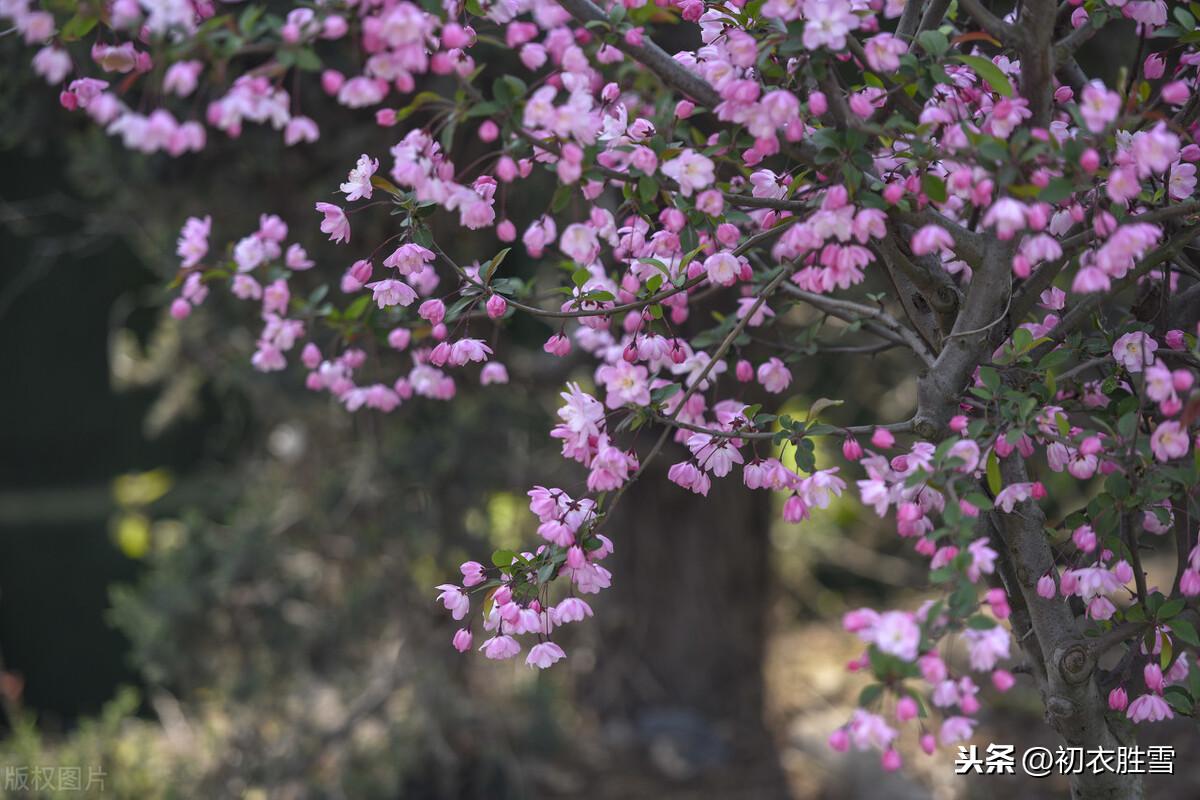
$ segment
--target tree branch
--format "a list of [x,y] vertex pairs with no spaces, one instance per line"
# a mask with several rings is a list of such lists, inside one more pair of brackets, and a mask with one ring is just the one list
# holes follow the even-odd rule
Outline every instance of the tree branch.
[[[611,44],[652,70],[667,84],[710,109],[715,108],[721,101],[719,94],[707,81],[689,71],[660,47],[647,38],[642,45],[630,45],[623,36],[616,36]],[[596,21],[609,22],[608,16],[590,0],[559,0],[559,4],[581,23]]]

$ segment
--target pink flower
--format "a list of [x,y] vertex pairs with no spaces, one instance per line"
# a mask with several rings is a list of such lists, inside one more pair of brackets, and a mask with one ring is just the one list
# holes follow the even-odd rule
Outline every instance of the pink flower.
[[992,669],[996,664],[998,660],[1009,657],[1010,636],[1004,628],[998,625],[985,630],[967,629],[963,635],[969,650],[971,668],[978,671],[987,671]]
[[734,284],[741,275],[741,264],[737,257],[728,252],[721,252],[710,256],[704,261],[704,268],[710,281],[721,286],[729,286]]
[[1185,456],[1189,450],[1190,438],[1187,430],[1178,422],[1173,420],[1160,423],[1151,436],[1150,443],[1152,452],[1157,460],[1164,462]]
[[470,606],[469,598],[458,586],[451,584],[442,584],[437,587],[441,592],[436,600],[442,603],[446,610],[450,611],[455,620],[461,620],[468,614]]
[[1113,91],[1108,90],[1100,81],[1093,81],[1083,88],[1080,105],[1080,111],[1089,130],[1094,133],[1100,133],[1106,130],[1109,124],[1116,120],[1120,110],[1121,100],[1120,95]]
[[1173,718],[1173,713],[1166,701],[1161,697],[1155,694],[1145,694],[1134,700],[1129,706],[1126,714],[1129,719],[1136,723],[1148,721],[1154,722]]
[[967,569],[968,578],[973,582],[977,582],[983,574],[991,574],[994,570],[994,566],[998,553],[988,546],[988,538],[974,540],[967,548],[972,560]]
[[916,660],[920,641],[920,629],[910,613],[899,611],[891,611],[881,614],[872,631],[874,644],[882,652],[896,656],[902,660],[911,662]]
[[1185,81],[1173,81],[1163,86],[1161,92],[1161,97],[1164,102],[1174,106],[1180,106],[1187,102],[1191,96],[1192,90]]
[[1038,580],[1037,587],[1037,594],[1044,599],[1053,599],[1057,592],[1054,579],[1051,575],[1044,575]]
[[560,646],[553,642],[544,642],[534,646],[528,655],[526,661],[527,665],[541,669],[545,669],[567,656]]
[[1015,506],[1019,503],[1029,500],[1032,496],[1033,483],[1014,483],[1002,489],[995,499],[995,504],[1006,513],[1012,513]]
[[704,188],[715,180],[714,163],[705,156],[689,148],[684,150],[680,155],[664,163],[661,169],[662,173],[679,183],[681,194],[686,197],[691,196],[693,192]]
[[207,216],[202,219],[194,217],[189,217],[182,228],[177,244],[177,253],[181,258],[181,266],[186,269],[195,266],[208,252],[208,239],[211,229],[211,217]]
[[284,145],[291,146],[301,142],[316,142],[319,138],[319,129],[315,122],[310,118],[303,116],[298,116],[290,119],[284,129]]
[[938,735],[940,743],[945,746],[969,740],[972,735],[976,721],[968,717],[960,716],[947,717],[943,722]]
[[465,628],[457,630],[452,641],[454,648],[460,653],[465,652],[471,648],[473,638],[470,630]]
[[877,72],[893,72],[899,68],[900,61],[899,57],[908,51],[907,43],[890,33],[880,33],[867,40],[864,45],[868,63],[871,68]]
[[953,247],[953,239],[947,230],[937,225],[930,224],[919,229],[912,235],[911,248],[914,254],[924,256],[936,251],[949,252]]
[[1025,227],[1028,208],[1020,202],[1008,197],[1002,197],[990,206],[982,220],[982,224],[986,227],[994,227],[998,238],[1004,240],[1011,239],[1015,233]]
[[290,269],[297,271],[301,271],[309,269],[315,266],[315,262],[311,260],[303,247],[299,243],[294,243],[288,246],[285,256],[285,265]]
[[993,684],[998,691],[1005,692],[1012,688],[1016,681],[1014,676],[1006,670],[999,669],[992,672],[991,680]]
[[1108,705],[1110,709],[1118,712],[1123,711],[1127,708],[1128,704],[1127,694],[1123,687],[1116,687],[1108,694]]
[[810,518],[810,512],[808,507],[803,498],[799,494],[793,493],[785,503],[783,511],[783,517],[786,522],[793,523],[798,523]]
[[499,635],[491,638],[484,642],[480,649],[488,659],[501,660],[511,658],[520,652],[520,646],[513,637],[506,635]]
[[373,299],[381,309],[397,305],[408,306],[416,300],[416,293],[407,283],[394,279],[387,279],[366,284],[366,288],[373,289]]
[[1138,331],[1126,334],[1117,339],[1112,350],[1113,358],[1131,373],[1139,373],[1143,371],[1144,367],[1154,362],[1154,354],[1158,347],[1157,342],[1144,332]]
[[582,620],[593,615],[591,607],[582,599],[570,597],[564,599],[556,606],[550,609],[550,617],[556,625],[562,625]]
[[1147,688],[1156,693],[1161,694],[1165,687],[1165,683],[1162,671],[1158,664],[1152,662],[1145,665],[1143,671],[1144,678]]
[[549,354],[561,357],[566,355],[570,350],[570,342],[563,334],[553,334],[546,342],[543,346],[543,350]]
[[509,383],[509,376],[506,368],[502,363],[493,361],[486,364],[481,371],[480,376],[480,383],[485,386],[495,384],[503,385]]
[[191,60],[173,63],[167,70],[163,80],[163,88],[165,92],[173,93],[181,97],[187,97],[194,91],[198,83],[198,77],[203,68],[203,63],[196,60]]
[[358,160],[355,168],[350,171],[347,181],[341,184],[339,188],[346,196],[347,201],[354,201],[362,198],[371,199],[374,188],[370,179],[379,168],[379,161],[363,153]]
[[348,220],[342,208],[330,203],[319,202],[315,204],[316,210],[325,215],[319,229],[324,233],[329,234],[330,241],[337,242],[349,242],[351,232]]
[[473,561],[469,561],[463,563],[460,567],[460,571],[463,576],[463,586],[469,588],[485,581],[484,567],[480,563]]
[[[811,50],[827,47],[832,50],[842,50],[846,45],[846,35],[860,26],[860,19],[854,12],[849,0],[804,0],[803,6],[804,28],[802,40],[805,48]],[[764,5],[763,14],[769,16],[779,16],[785,19],[794,18],[778,12],[774,13]],[[785,5],[781,2],[770,2],[773,9]]]
[[45,46],[35,55],[32,61],[32,65],[35,73],[45,78],[50,85],[60,84],[72,71],[72,61],[70,56],[65,50],[51,46]]
[[762,385],[767,392],[774,394],[782,393],[792,381],[792,374],[778,357],[771,357],[769,360],[760,365],[757,371],[758,382]]

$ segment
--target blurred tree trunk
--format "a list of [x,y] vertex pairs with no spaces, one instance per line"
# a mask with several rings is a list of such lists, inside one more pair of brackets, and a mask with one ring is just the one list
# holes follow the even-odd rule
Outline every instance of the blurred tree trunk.
[[769,495],[747,490],[735,479],[715,480],[707,500],[668,483],[665,472],[672,459],[663,453],[629,489],[606,527],[616,546],[609,565],[615,577],[598,614],[600,648],[589,701],[611,730],[622,731],[666,778],[716,780],[732,776],[757,798],[787,797],[781,769],[764,722],[764,660],[767,628]]

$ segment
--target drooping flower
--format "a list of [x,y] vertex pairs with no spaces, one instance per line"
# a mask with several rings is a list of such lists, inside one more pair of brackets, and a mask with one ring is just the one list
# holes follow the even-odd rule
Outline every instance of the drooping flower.
[[330,203],[319,202],[315,204],[316,210],[325,215],[320,225],[320,230],[324,233],[329,234],[330,240],[334,242],[349,242],[351,233],[349,222],[342,208]]

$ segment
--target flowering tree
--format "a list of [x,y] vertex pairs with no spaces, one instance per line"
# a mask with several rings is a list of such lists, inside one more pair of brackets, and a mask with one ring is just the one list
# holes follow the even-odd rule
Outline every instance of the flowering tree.
[[[1025,0],[1011,14],[977,0],[750,0],[595,4],[590,0],[351,1],[230,8],[210,0],[120,0],[80,4],[0,0],[0,12],[36,51],[32,66],[76,109],[136,150],[181,156],[255,122],[280,130],[288,145],[319,147],[324,132],[298,111],[296,86],[311,78],[348,110],[374,109],[374,124],[397,129],[389,163],[364,153],[297,237],[295,222],[264,213],[255,231],[211,253],[211,217],[189,218],[179,237],[180,270],[171,315],[183,319],[219,284],[263,315],[253,366],[282,371],[296,354],[309,390],[329,393],[347,409],[396,413],[406,402],[453,401],[457,377],[478,365],[482,384],[507,384],[507,369],[492,357],[509,319],[526,314],[550,326],[543,350],[558,358],[580,350],[595,362],[594,389],[569,383],[551,435],[586,472],[586,487],[534,487],[528,492],[542,542],[461,565],[461,581],[440,586],[438,598],[461,624],[452,645],[466,652],[483,629],[482,654],[545,668],[566,657],[553,632],[593,615],[585,597],[609,586],[607,521],[628,487],[673,437],[692,454],[669,469],[670,490],[707,495],[713,481],[739,474],[748,489],[783,493],[783,518],[800,524],[855,482],[860,496],[925,558],[939,598],[913,610],[856,610],[843,623],[866,647],[850,668],[872,676],[853,718],[829,737],[833,748],[879,749],[886,769],[901,766],[895,740],[909,729],[928,753],[972,736],[983,674],[1000,693],[1026,672],[1042,694],[1048,722],[1069,744],[1094,750],[1130,743],[1134,725],[1193,712],[1200,674],[1188,666],[1199,644],[1194,599],[1200,592],[1196,373],[1200,270],[1191,257],[1196,217],[1198,10],[1151,0]],[[911,418],[849,428],[835,423],[837,400],[820,399],[801,417],[742,401],[750,384],[781,395],[805,356],[822,350],[867,356],[893,348],[908,354],[919,390]],[[1101,30],[1119,24],[1137,34],[1138,58],[1109,83],[1085,74],[1074,54]],[[545,171],[558,186],[523,232],[505,215],[506,197]],[[1073,776],[1076,797],[1139,797],[1136,776],[1102,773]],[[350,252],[331,291],[304,245],[318,230]],[[557,282],[529,282],[505,273],[511,245],[564,268]],[[1043,511],[1046,476],[1079,482],[1080,506],[1051,521]],[[482,263],[461,264],[454,228],[493,235],[496,254]],[[350,214],[391,215],[395,234],[383,241],[358,242]],[[1142,559],[1157,546],[1177,560],[1173,581],[1150,586]],[[818,438],[837,437],[845,464],[818,464]],[[522,70],[484,78],[486,64],[515,52]],[[690,43],[672,55],[653,42],[655,33]],[[966,646],[969,670],[947,657],[950,644]],[[487,151],[470,162],[455,158],[478,139]],[[420,76],[448,89],[413,93]],[[642,431],[654,430],[651,447],[634,447]]]

